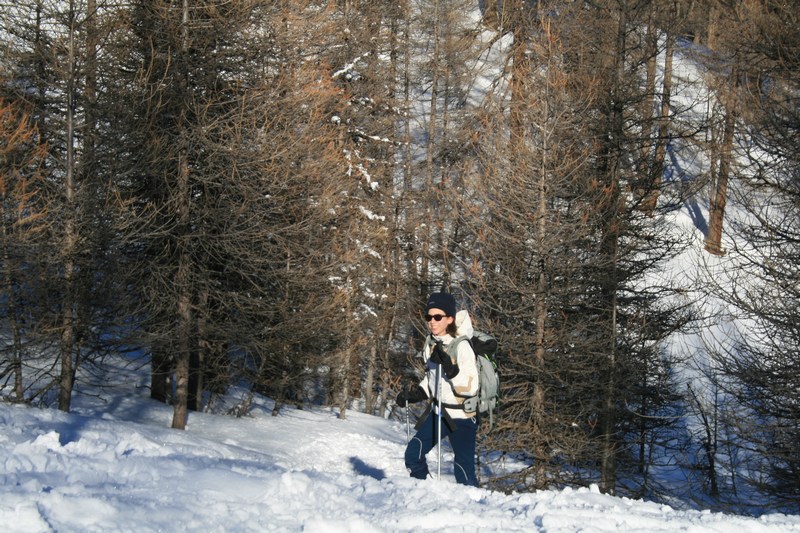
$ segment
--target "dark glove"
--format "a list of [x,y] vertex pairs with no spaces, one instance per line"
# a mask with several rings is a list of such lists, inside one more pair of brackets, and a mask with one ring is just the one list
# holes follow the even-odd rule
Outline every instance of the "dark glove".
[[437,342],[432,349],[429,360],[436,364],[440,364],[445,375],[448,380],[453,379],[459,373],[459,369],[458,365],[454,363],[444,349],[441,342]]
[[396,399],[396,404],[401,407],[405,407],[409,403],[416,403],[428,398],[428,394],[420,386],[416,386],[409,391],[404,390],[397,394]]

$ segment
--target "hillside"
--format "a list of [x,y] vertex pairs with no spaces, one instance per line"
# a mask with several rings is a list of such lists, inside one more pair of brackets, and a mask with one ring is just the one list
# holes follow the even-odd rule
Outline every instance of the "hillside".
[[478,488],[455,486],[446,456],[441,480],[416,481],[407,476],[401,459],[406,437],[404,424],[354,412],[341,421],[330,410],[318,408],[308,410],[284,409],[279,417],[270,417],[271,401],[262,398],[250,417],[239,419],[222,415],[192,413],[186,432],[168,429],[172,408],[150,401],[143,386],[131,393],[130,383],[142,382],[147,376],[122,371],[104,378],[103,397],[98,396],[100,389],[85,389],[77,396],[74,415],[0,403],[3,431],[0,437],[0,525],[7,532],[145,532],[152,531],[409,532],[413,531],[584,532],[638,531],[651,533],[677,531],[743,533],[800,531],[800,517],[775,514],[756,519],[716,513],[676,510],[665,505],[603,495],[594,488],[507,495]]

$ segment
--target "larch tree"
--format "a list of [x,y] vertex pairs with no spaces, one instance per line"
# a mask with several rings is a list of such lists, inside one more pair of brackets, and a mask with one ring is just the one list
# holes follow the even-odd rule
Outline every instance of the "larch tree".
[[[736,145],[746,148],[731,188],[731,197],[739,215],[730,217],[728,231],[734,244],[728,252],[730,259],[709,283],[725,301],[752,326],[733,339],[718,354],[721,387],[738,408],[731,411],[728,421],[735,428],[736,438],[733,444],[744,458],[736,470],[736,477],[766,496],[769,507],[781,510],[796,509],[800,498],[800,424],[798,367],[800,363],[798,317],[800,306],[799,278],[800,253],[800,153],[797,142],[800,123],[798,96],[800,89],[800,42],[796,29],[799,22],[797,10],[784,2],[759,1],[737,4],[732,19],[735,23],[721,39],[731,39],[726,48],[736,45],[739,82],[733,89],[728,106],[738,110],[737,117],[747,134],[746,141]],[[731,497],[745,498],[742,493]]]
[[510,64],[506,80],[488,100],[473,139],[475,163],[464,168],[463,202],[459,202],[459,217],[472,246],[460,256],[467,274],[465,282],[477,319],[498,336],[503,352],[498,358],[503,378],[502,409],[496,430],[488,436],[492,447],[514,453],[524,453],[532,459],[530,467],[490,482],[497,487],[542,488],[566,481],[559,463],[580,461],[587,454],[591,406],[577,390],[591,379],[583,358],[579,314],[585,249],[589,243],[584,223],[589,187],[586,169],[590,154],[582,137],[586,133],[585,114],[588,104],[575,96],[581,92],[566,70],[565,54],[558,33],[545,13],[532,12],[522,3],[504,3],[504,24],[513,38],[507,53]]
[[403,1],[386,21],[389,30],[385,57],[389,58],[388,71],[395,81],[390,90],[395,107],[387,118],[391,118],[391,146],[384,144],[383,156],[391,158],[386,170],[386,186],[381,189],[383,206],[388,231],[383,244],[384,266],[392,280],[385,289],[390,317],[383,331],[389,331],[386,343],[387,382],[394,390],[416,380],[416,358],[425,329],[419,312],[428,293],[437,290],[458,291],[462,268],[457,259],[461,237],[457,213],[451,202],[460,173],[457,168],[468,153],[469,125],[476,108],[472,97],[478,75],[476,65],[481,49],[478,39],[480,27],[463,15],[473,4],[460,0],[437,0],[418,3]]
[[[618,487],[618,475],[622,470],[642,473],[642,438],[659,427],[642,425],[660,409],[672,410],[668,403],[651,403],[657,399],[677,398],[670,377],[672,363],[661,349],[661,342],[691,318],[673,297],[680,288],[680,279],[660,279],[653,274],[682,248],[681,237],[667,233],[666,215],[678,204],[684,192],[679,183],[669,181],[642,169],[660,168],[658,151],[641,151],[655,137],[648,133],[668,131],[656,121],[673,120],[675,114],[666,92],[660,97],[661,111],[657,116],[641,110],[653,98],[648,96],[648,71],[654,50],[648,43],[647,27],[653,16],[648,3],[624,1],[597,2],[591,9],[565,9],[558,19],[568,55],[569,70],[594,82],[587,94],[594,95],[586,114],[594,118],[587,127],[585,142],[592,146],[591,163],[585,166],[591,184],[585,222],[592,232],[588,248],[593,256],[584,279],[584,337],[594,374],[594,397],[599,398],[593,418],[601,491],[614,492]],[[644,199],[652,199],[655,190],[670,192],[663,200],[642,210]]]
[[27,115],[15,106],[0,98],[0,256],[2,260],[2,282],[0,289],[10,340],[0,359],[0,383],[4,389],[8,383],[12,383],[8,397],[16,402],[25,402],[28,385],[23,369],[30,364],[31,355],[29,345],[31,340],[25,333],[29,328],[27,317],[38,314],[30,296],[35,293],[34,285],[38,282],[37,270],[30,267],[36,264],[36,255],[42,244],[41,237],[47,223],[44,178],[41,167],[46,155],[46,146],[39,142],[38,133]]
[[725,254],[725,249],[722,243],[727,202],[729,194],[729,183],[737,173],[736,164],[735,138],[738,127],[738,108],[736,95],[739,89],[743,58],[739,50],[739,36],[728,34],[737,27],[739,12],[738,3],[712,1],[705,3],[707,16],[706,41],[710,53],[700,58],[709,68],[708,85],[712,88],[715,98],[708,117],[710,137],[708,147],[710,163],[708,173],[709,219],[704,249],[711,254],[720,256]]
[[328,289],[333,272],[331,246],[335,217],[336,181],[346,170],[339,142],[339,127],[334,120],[343,103],[324,66],[305,57],[321,58],[307,36],[321,34],[322,15],[309,6],[242,1],[222,4],[214,2],[143,2],[133,6],[120,51],[121,70],[131,73],[130,82],[119,84],[120,98],[136,102],[118,136],[132,143],[122,151],[130,156],[119,179],[120,221],[132,277],[131,316],[141,317],[142,340],[153,349],[153,376],[174,376],[173,428],[184,429],[190,409],[201,409],[205,381],[215,381],[211,389],[223,390],[238,376],[245,375],[255,388],[276,393],[284,389],[288,378],[313,366],[310,362],[331,344],[331,310],[341,304]]
[[109,279],[105,271],[113,262],[108,251],[110,235],[105,232],[103,174],[97,155],[97,76],[95,60],[103,28],[98,19],[98,8],[93,0],[85,2],[76,0],[67,3],[42,1],[12,7],[4,19],[8,39],[9,77],[16,80],[13,97],[26,107],[39,132],[39,139],[49,152],[43,163],[47,173],[48,209],[53,222],[48,228],[51,252],[43,254],[50,273],[41,279],[47,284],[45,306],[49,309],[41,315],[41,330],[51,337],[58,337],[58,404],[60,409],[69,411],[76,374],[81,363],[91,361],[104,342],[100,332],[109,326],[107,310],[113,301],[112,291],[99,281]]
[[399,32],[403,25],[403,8],[395,3],[367,1],[344,3],[328,13],[331,20],[330,45],[325,53],[334,84],[341,89],[348,104],[337,118],[341,124],[341,150],[347,161],[347,170],[341,178],[335,245],[342,264],[341,272],[336,274],[335,281],[344,303],[339,316],[331,318],[339,323],[343,336],[332,361],[332,400],[339,409],[339,417],[344,418],[352,400],[363,401],[366,412],[372,412],[385,401],[388,384],[388,356],[396,307],[393,303],[398,280],[391,265],[393,197],[397,124],[401,119],[396,100],[398,65]]

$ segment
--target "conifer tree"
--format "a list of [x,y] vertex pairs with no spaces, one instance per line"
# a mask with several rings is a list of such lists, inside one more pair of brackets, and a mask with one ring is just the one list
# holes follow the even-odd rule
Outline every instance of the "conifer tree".
[[746,459],[742,465],[729,464],[733,475],[766,495],[770,506],[777,509],[796,509],[800,498],[800,445],[797,366],[800,360],[799,343],[798,244],[800,240],[799,196],[800,154],[796,140],[800,126],[797,99],[800,82],[800,42],[797,35],[798,13],[791,6],[780,2],[763,1],[737,4],[728,20],[737,21],[720,34],[720,46],[727,50],[734,49],[740,59],[739,83],[730,95],[729,107],[739,110],[737,119],[748,133],[745,142],[736,145],[748,147],[740,160],[746,162],[731,179],[731,199],[745,214],[729,217],[729,232],[737,245],[729,251],[730,259],[709,270],[709,285],[744,319],[752,326],[742,331],[738,342],[727,342],[718,353],[720,387],[738,409],[731,409],[727,422],[735,428],[736,439],[732,444]]
[[190,2],[177,9],[169,2],[141,2],[133,7],[130,29],[118,50],[121,70],[133,73],[131,81],[119,84],[117,98],[134,102],[116,137],[131,143],[119,151],[128,155],[117,183],[121,200],[120,223],[132,276],[129,314],[141,318],[142,341],[152,348],[154,376],[174,374],[175,388],[173,427],[183,429],[190,409],[201,409],[205,382],[214,390],[222,390],[243,373],[255,387],[276,392],[332,341],[328,335],[331,311],[339,305],[327,290],[332,273],[330,235],[336,215],[336,181],[346,171],[335,117],[341,107],[340,92],[332,86],[328,72],[303,56],[302,35],[317,34],[322,19],[294,5],[265,6],[258,2],[241,1],[220,5],[214,2]]
[[31,364],[34,355],[31,346],[32,339],[26,334],[30,325],[28,317],[40,315],[35,300],[30,296],[36,292],[39,271],[33,266],[40,264],[36,258],[43,243],[41,237],[47,223],[45,175],[40,170],[46,155],[45,146],[39,142],[37,131],[26,114],[0,98],[0,182],[0,256],[2,260],[2,290],[3,312],[11,341],[0,357],[0,384],[12,383],[8,397],[17,402],[25,402],[28,388],[23,370],[25,364]]
[[69,411],[74,384],[80,365],[91,360],[106,348],[106,338],[101,333],[113,325],[109,313],[115,300],[109,272],[114,263],[104,211],[104,170],[98,158],[97,86],[96,57],[104,28],[94,1],[65,3],[45,1],[9,6],[3,29],[10,37],[6,42],[7,78],[15,81],[7,86],[12,98],[28,110],[38,132],[38,142],[48,150],[42,166],[48,176],[48,210],[52,223],[47,225],[48,244],[42,254],[44,294],[38,328],[52,340],[57,337],[58,403],[60,409]]

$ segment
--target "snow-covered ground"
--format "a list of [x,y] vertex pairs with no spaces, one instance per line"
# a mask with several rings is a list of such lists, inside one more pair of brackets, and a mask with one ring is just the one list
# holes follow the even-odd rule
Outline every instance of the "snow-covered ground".
[[[217,414],[191,413],[187,431],[170,430],[171,408],[148,399],[146,388],[132,386],[147,379],[142,374],[124,373],[105,379],[102,400],[95,388],[75,396],[73,414],[0,403],[0,532],[191,532],[254,531],[355,532],[455,531],[464,532],[662,532],[671,531],[742,533],[800,531],[800,517],[776,514],[753,518],[707,512],[677,510],[664,505],[609,496],[591,488],[509,495],[478,488],[462,487],[453,482],[449,450],[445,445],[442,480],[417,481],[407,476],[402,460],[406,437],[405,423],[352,412],[342,421],[329,409],[300,410],[287,406],[277,418],[270,415],[271,401],[262,399],[248,417],[239,419]],[[435,473],[436,451],[428,458]]]

